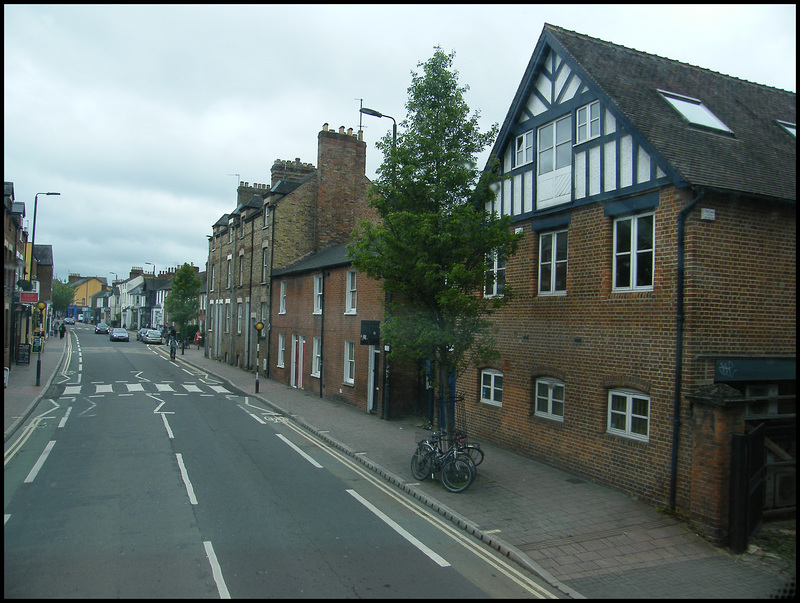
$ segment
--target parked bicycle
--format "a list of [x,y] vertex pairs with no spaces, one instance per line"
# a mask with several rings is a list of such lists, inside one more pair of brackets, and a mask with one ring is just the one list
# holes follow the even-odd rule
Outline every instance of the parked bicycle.
[[476,467],[473,459],[454,442],[443,451],[442,436],[440,432],[433,432],[430,436],[419,442],[417,448],[412,456],[411,471],[414,478],[422,481],[439,473],[441,482],[446,489],[452,492],[462,492],[473,482],[476,474]]

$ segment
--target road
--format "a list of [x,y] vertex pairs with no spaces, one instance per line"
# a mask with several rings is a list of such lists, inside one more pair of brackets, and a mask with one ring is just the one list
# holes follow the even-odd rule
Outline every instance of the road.
[[482,597],[555,598],[543,582],[415,502],[407,495],[238,390],[180,362],[169,362],[166,346],[113,342],[80,324],[68,344],[68,362],[27,423],[6,445],[4,479],[4,593],[7,598],[103,597],[292,598],[475,598]]

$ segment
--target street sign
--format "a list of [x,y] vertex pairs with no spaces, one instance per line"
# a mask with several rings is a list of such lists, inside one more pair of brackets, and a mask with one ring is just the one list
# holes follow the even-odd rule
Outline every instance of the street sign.
[[29,303],[34,304],[39,301],[39,296],[38,292],[20,292],[20,303]]

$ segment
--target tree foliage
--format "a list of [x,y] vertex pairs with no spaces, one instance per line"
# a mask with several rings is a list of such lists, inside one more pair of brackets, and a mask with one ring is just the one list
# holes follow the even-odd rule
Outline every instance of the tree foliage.
[[63,282],[57,279],[53,279],[52,283],[51,298],[53,309],[57,312],[66,312],[70,304],[73,304],[75,292],[76,287],[67,282]]
[[507,287],[504,296],[484,297],[482,293],[487,276],[487,259],[496,253],[508,259],[516,250],[517,236],[511,233],[509,219],[486,212],[486,203],[494,197],[493,185],[499,178],[495,160],[482,172],[476,169],[475,157],[497,136],[498,124],[481,134],[476,111],[472,116],[462,94],[469,88],[458,86],[458,73],[451,68],[455,53],[446,54],[437,46],[431,59],[422,64],[423,74],[412,73],[406,119],[400,124],[404,131],[398,134],[396,150],[390,133],[376,144],[385,156],[371,191],[371,203],[378,211],[380,222],[361,221],[348,252],[356,269],[379,281],[391,300],[381,332],[391,349],[390,359],[432,360],[438,372],[440,396],[446,389],[446,377],[467,367],[470,362],[485,362],[497,356],[491,336],[490,314],[510,299],[511,291]]
[[202,281],[190,264],[184,263],[172,279],[172,287],[164,302],[164,307],[171,320],[177,324],[179,333],[185,334],[187,325],[195,321],[199,313],[199,297]]

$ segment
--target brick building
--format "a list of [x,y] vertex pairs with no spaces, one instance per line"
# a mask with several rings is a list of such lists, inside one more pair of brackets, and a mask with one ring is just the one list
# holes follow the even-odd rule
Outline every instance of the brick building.
[[515,291],[515,299],[493,317],[502,359],[492,366],[477,367],[460,378],[456,387],[465,397],[460,419],[473,434],[686,514],[714,543],[727,544],[740,519],[732,519],[732,440],[763,424],[767,431],[762,505],[765,510],[795,509],[796,208],[796,95],[545,25],[493,149],[507,176],[489,210],[513,216],[513,228],[524,234],[517,255],[493,268]]
[[[388,416],[388,398],[384,404],[386,374],[381,343],[360,345],[361,321],[378,321],[383,318],[383,303],[377,283],[357,276],[349,267],[345,248],[358,221],[376,217],[367,200],[369,181],[365,176],[366,142],[351,130],[332,131],[326,123],[318,135],[317,167],[307,163],[277,160],[272,164],[270,185],[242,182],[238,188],[237,208],[217,221],[209,238],[207,281],[206,353],[212,358],[246,368],[254,368],[258,354],[259,371],[273,379]],[[393,414],[404,411],[399,402],[391,405]],[[402,388],[391,396],[408,400]],[[265,326],[258,337],[255,326],[259,321]]]

